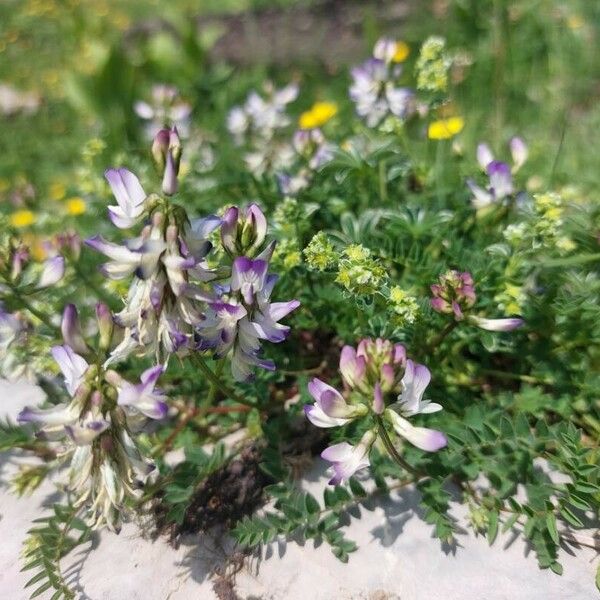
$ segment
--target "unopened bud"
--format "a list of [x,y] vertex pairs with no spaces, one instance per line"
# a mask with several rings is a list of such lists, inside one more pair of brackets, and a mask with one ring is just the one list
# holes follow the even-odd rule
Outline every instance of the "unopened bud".
[[98,303],[96,306],[96,316],[98,324],[99,338],[99,346],[101,350],[107,350],[110,348],[112,341],[112,336],[114,327],[113,316],[108,306],[102,303]]
[[77,309],[74,304],[67,304],[64,310],[61,325],[61,330],[64,342],[75,352],[79,354],[87,354],[89,349],[84,339],[82,332]]

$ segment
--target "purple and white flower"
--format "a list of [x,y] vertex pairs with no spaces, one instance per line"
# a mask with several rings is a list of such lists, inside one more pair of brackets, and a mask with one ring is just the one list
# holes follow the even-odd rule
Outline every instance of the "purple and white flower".
[[363,436],[358,444],[354,446],[346,442],[333,445],[327,448],[321,453],[321,457],[332,464],[331,469],[333,473],[329,483],[333,485],[339,485],[346,481],[358,471],[370,465],[369,456],[370,450],[377,437],[375,431],[369,430]]
[[344,425],[357,418],[365,415],[368,411],[367,407],[363,405],[350,405],[337,390],[317,378],[313,378],[308,385],[308,390],[315,401],[315,405],[305,405],[304,411],[308,419],[315,425],[319,427],[326,428],[334,427]]
[[527,159],[528,153],[527,147],[521,138],[513,137],[509,143],[513,161],[512,169],[507,163],[496,160],[488,144],[480,143],[477,148],[477,160],[481,168],[488,175],[488,183],[486,187],[478,186],[473,179],[467,179],[467,185],[473,194],[472,201],[474,208],[479,209],[484,208],[511,196],[515,193],[513,181],[513,174],[517,172]]
[[37,284],[38,289],[44,289],[53,286],[63,278],[65,273],[65,261],[64,257],[57,255],[45,261],[40,277]]
[[403,120],[414,111],[414,94],[412,90],[398,85],[398,80],[402,72],[402,65],[395,64],[387,58],[391,48],[386,40],[379,40],[375,46],[373,58],[366,60],[363,64],[352,69],[351,74],[353,81],[349,91],[350,97],[355,104],[358,115],[365,119],[367,126],[375,127],[381,123],[385,117],[393,116]]
[[140,216],[144,213],[147,196],[142,187],[137,177],[125,168],[109,169],[105,172],[105,177],[109,184],[117,202],[117,206],[109,206],[108,209],[110,218],[115,226],[122,229],[126,229],[132,227],[138,220]]
[[68,346],[56,346],[52,348],[51,352],[54,359],[60,368],[64,378],[64,383],[67,390],[73,398],[78,388],[83,381],[86,372],[89,366],[88,362],[84,358],[77,354]]

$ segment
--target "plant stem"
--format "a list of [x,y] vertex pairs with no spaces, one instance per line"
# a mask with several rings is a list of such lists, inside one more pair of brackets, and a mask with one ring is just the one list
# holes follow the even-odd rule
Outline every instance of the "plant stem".
[[199,353],[192,353],[191,358],[192,362],[196,365],[216,388],[225,396],[241,404],[252,408],[256,408],[255,404],[247,400],[233,390],[222,381],[219,375],[213,372]]
[[418,477],[422,474],[418,471],[402,458],[395,448],[389,436],[382,418],[379,414],[376,418],[379,434],[387,450],[391,457],[400,467],[417,477]]
[[440,333],[435,336],[426,346],[426,353],[428,353],[437,347],[458,325],[458,321],[454,320],[448,323],[447,323]]
[[9,286],[15,298],[22,308],[28,311],[50,329],[56,335],[60,335],[60,329],[50,321],[49,317],[38,310],[21,294],[19,290],[9,283]]
[[92,290],[96,295],[100,299],[112,309],[114,309],[115,299],[108,294],[104,289],[96,284],[81,268],[77,260],[72,260],[71,265],[74,271],[84,284]]

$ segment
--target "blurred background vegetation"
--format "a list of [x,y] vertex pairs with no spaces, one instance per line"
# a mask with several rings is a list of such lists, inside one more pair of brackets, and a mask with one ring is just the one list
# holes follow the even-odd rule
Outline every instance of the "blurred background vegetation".
[[[460,143],[471,160],[477,140],[487,139],[499,150],[511,134],[523,135],[531,149],[530,187],[575,183],[585,192],[596,190],[600,175],[596,157],[600,155],[600,65],[597,42],[600,31],[600,3],[587,0],[458,0],[345,2],[326,0],[173,0],[169,2],[128,0],[4,0],[0,6],[0,200],[5,214],[23,203],[53,211],[53,203],[83,192],[73,175],[85,162],[102,187],[101,171],[119,156],[147,153],[140,122],[133,112],[134,100],[147,98],[153,82],[174,84],[194,107],[193,118],[197,127],[214,134],[219,145],[227,144],[224,123],[227,110],[268,77],[280,82],[298,79],[303,91],[293,110],[302,111],[320,97],[339,101],[342,112],[352,110],[347,99],[348,66],[368,55],[373,42],[382,32],[406,41],[413,50],[407,67],[411,69],[418,44],[429,34],[443,35],[457,58],[454,71],[456,107],[466,120]],[[25,106],[15,107],[14,93]],[[94,194],[94,184],[83,190]]]

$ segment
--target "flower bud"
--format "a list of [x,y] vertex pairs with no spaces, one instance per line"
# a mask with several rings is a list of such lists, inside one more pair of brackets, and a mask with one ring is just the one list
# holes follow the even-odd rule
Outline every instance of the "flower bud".
[[87,354],[89,349],[84,339],[82,332],[77,309],[74,304],[69,303],[65,307],[61,324],[61,330],[64,342],[74,351],[79,354]]
[[159,172],[163,175],[162,188],[163,192],[167,195],[172,195],[176,193],[178,185],[177,179],[182,151],[181,143],[176,126],[171,129],[161,129],[155,136],[152,147],[152,153]]
[[98,324],[99,338],[99,346],[101,350],[108,350],[111,346],[114,324],[112,314],[108,306],[102,303],[98,303],[96,306],[96,315]]

